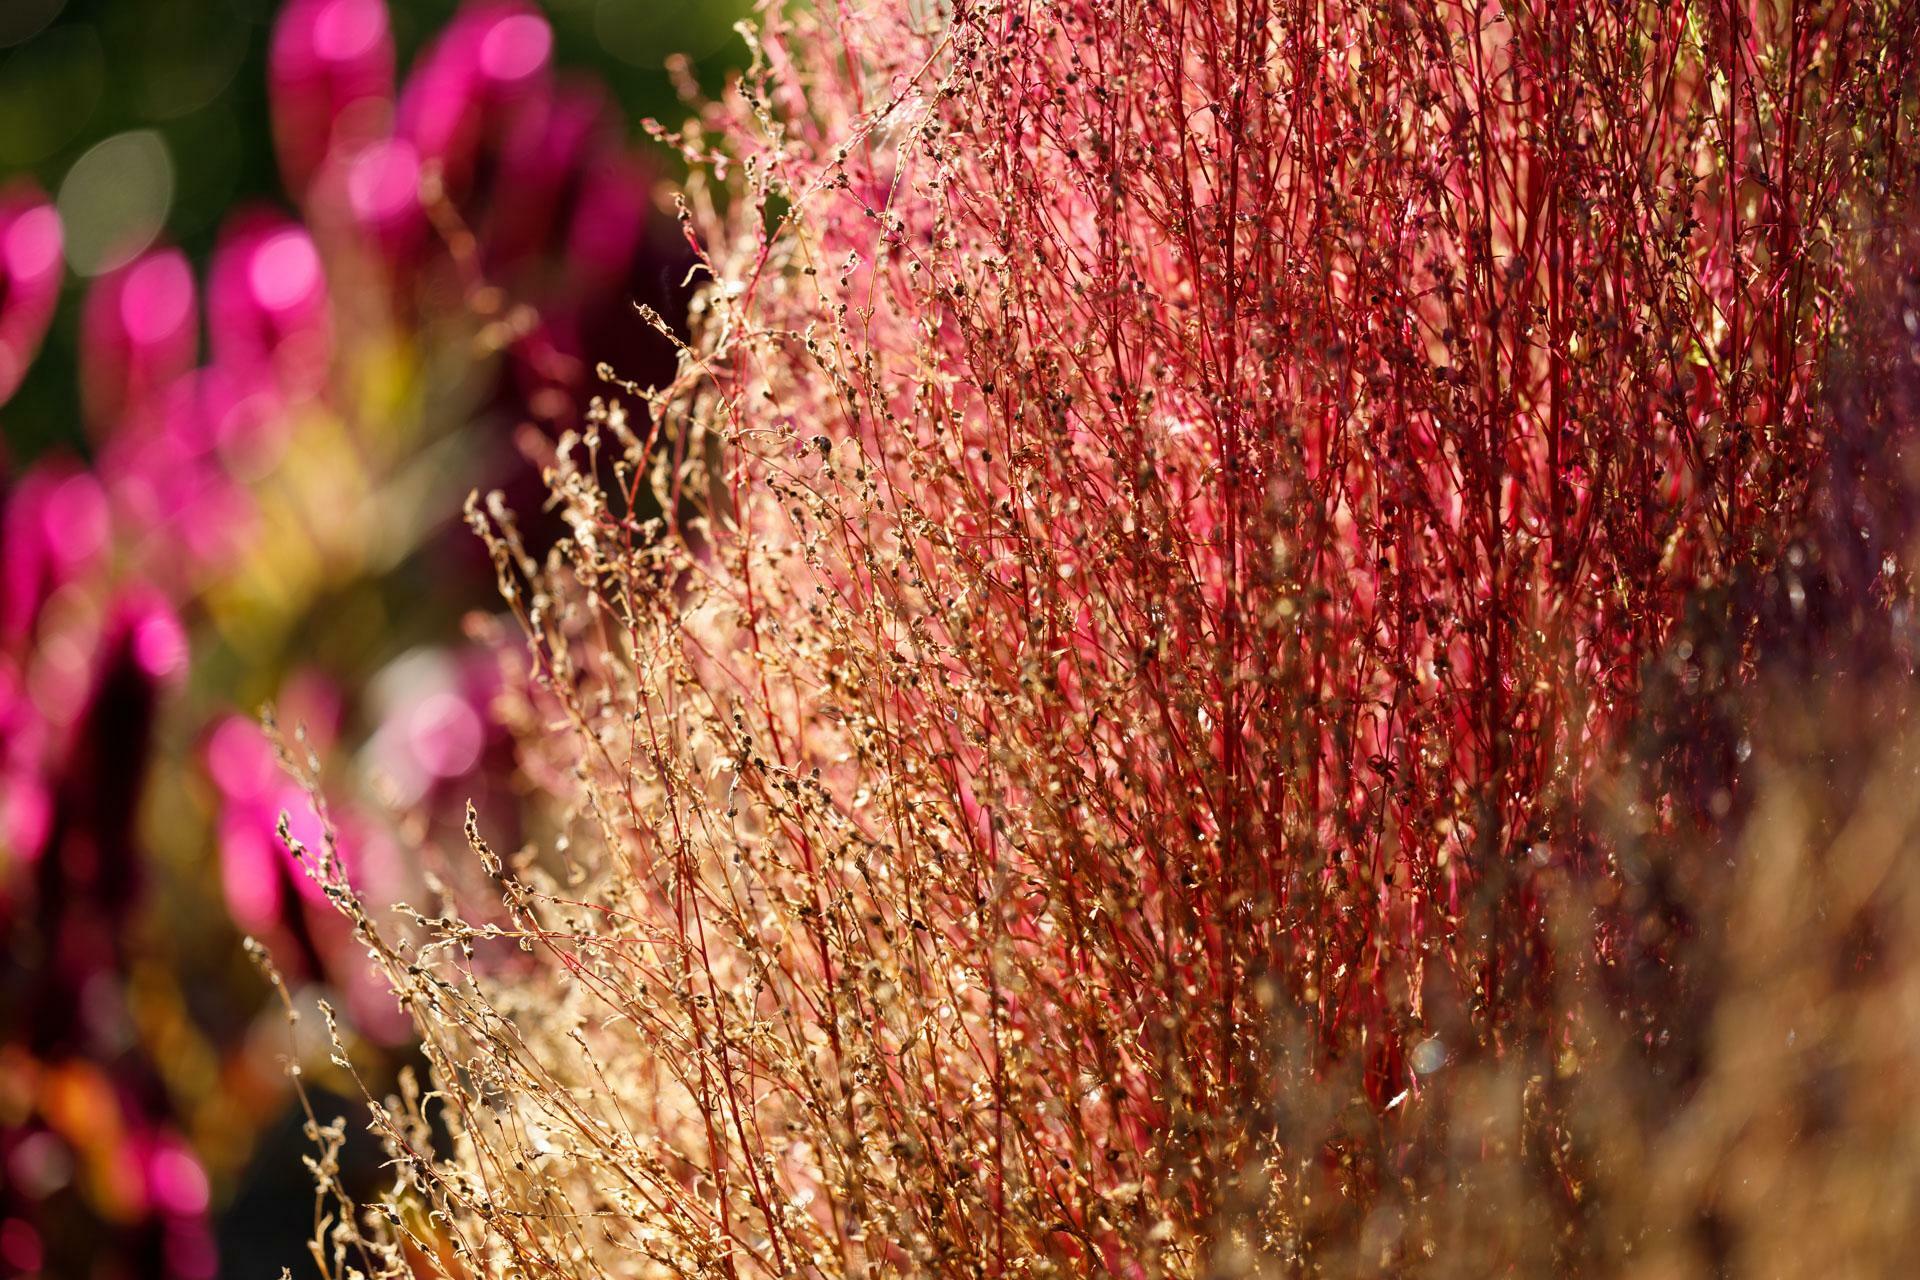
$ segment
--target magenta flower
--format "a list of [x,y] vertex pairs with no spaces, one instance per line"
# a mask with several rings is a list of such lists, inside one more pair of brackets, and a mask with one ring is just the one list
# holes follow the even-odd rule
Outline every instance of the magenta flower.
[[[303,429],[329,464],[387,422],[388,392],[434,400],[446,349],[462,354],[474,330],[500,355],[458,400],[477,423],[571,425],[592,385],[596,357],[640,377],[671,353],[631,310],[636,295],[671,317],[679,306],[659,282],[686,274],[678,233],[652,206],[650,172],[631,154],[614,100],[597,84],[555,81],[553,32],[535,5],[514,0],[470,2],[426,47],[399,90],[388,6],[381,0],[284,0],[267,54],[273,141],[294,214],[245,209],[223,227],[203,280],[179,251],[158,246],[90,283],[79,315],[82,405],[93,466],[48,462],[0,484],[0,913],[15,969],[34,978],[6,1048],[25,1042],[34,1061],[105,1062],[129,1042],[116,1001],[139,945],[127,924],[153,867],[132,820],[142,790],[179,781],[154,755],[150,734],[163,685],[187,664],[186,636],[174,612],[219,611],[262,518],[264,495],[306,480],[280,464]],[[206,733],[202,756],[214,790],[209,832],[188,837],[217,851],[219,888],[234,923],[267,939],[290,975],[332,986],[361,1033],[399,1042],[410,1030],[320,887],[286,850],[279,827],[316,854],[327,844],[306,792],[284,777],[247,707]],[[426,827],[456,842],[469,797],[491,830],[510,840],[519,820],[510,741],[486,713],[499,677],[490,655],[442,653],[353,713],[378,728],[362,759]],[[140,1259],[136,1272],[198,1278],[216,1267],[206,1229],[207,1177],[173,1133],[165,1096],[120,1092],[110,1220],[132,1224],[109,1251]],[[13,393],[44,337],[64,282],[60,218],[40,191],[13,186],[0,193],[0,403]],[[412,897],[417,887],[379,817],[328,791],[339,873],[375,901]],[[60,1240],[33,1204],[14,1204],[0,1176],[0,1269],[65,1271]],[[338,692],[298,676],[278,700],[283,726],[305,721],[324,758],[345,715]],[[537,475],[505,430],[473,436],[484,484],[537,484]],[[378,496],[395,459],[369,448],[361,480]],[[477,590],[492,577],[478,554],[448,595]],[[433,554],[450,535],[436,524],[418,535]],[[629,356],[632,333],[662,350]]]
[[[261,725],[249,715],[230,714],[217,723],[206,739],[202,757],[221,797],[219,832],[223,885],[234,920],[249,930],[263,933],[275,927],[297,901],[321,904],[325,898],[318,885],[294,863],[277,833],[281,813],[287,814],[291,835],[316,853],[323,845],[322,828],[305,793],[286,776]],[[303,725],[308,745],[322,754],[333,745],[344,708],[340,692],[323,678],[307,673],[291,678],[279,699],[280,715],[288,732]],[[344,841],[340,853],[343,863],[352,857]]]
[[0,652],[23,655],[32,640],[34,624],[45,601],[62,587],[81,578],[100,563],[106,552],[111,527],[106,499],[98,479],[71,462],[53,461],[39,464],[24,474],[7,497],[0,515]]
[[46,731],[22,685],[22,674],[4,659],[0,659],[0,868],[10,861],[26,862],[38,857],[51,820],[52,798],[42,765],[46,754]]
[[606,94],[596,84],[562,84],[551,93],[529,101],[507,130],[500,149],[498,187],[513,198],[496,201],[487,209],[482,234],[491,268],[506,269],[548,249],[551,229],[560,223],[574,178],[600,151],[619,142],[615,117]]
[[173,248],[150,251],[98,280],[89,291],[82,313],[81,368],[83,403],[89,427],[101,439],[139,417],[161,391],[193,365],[198,345],[196,289],[193,272],[184,254]]
[[654,210],[651,195],[656,179],[651,167],[631,152],[607,147],[590,160],[576,179],[577,195],[556,248],[562,269],[541,312],[540,330],[516,353],[521,376],[567,396],[564,406],[546,417],[571,423],[595,383],[593,372],[603,362],[640,383],[656,383],[672,376],[673,349],[634,308],[643,303],[674,325],[683,322],[686,292],[681,283],[692,258],[670,223]]
[[394,87],[394,47],[383,0],[292,0],[281,10],[272,39],[269,72],[273,132],[286,189],[302,200],[329,156],[340,149],[381,136],[388,127]]
[[[289,835],[317,859],[325,846],[325,830],[306,791],[285,775],[259,723],[237,713],[220,720],[206,739],[202,757],[222,800],[217,833],[222,888],[232,919],[245,930],[269,940],[283,960],[299,972],[337,984],[360,1030],[387,1041],[402,1041],[410,1031],[405,1019],[397,1015],[384,989],[355,964],[338,962],[352,953],[349,933],[308,866],[297,864],[279,834],[283,817]],[[338,875],[348,878],[357,890],[383,901],[396,900],[404,874],[401,858],[380,824],[337,796],[329,800]],[[279,701],[282,726],[305,725],[310,748],[323,755],[333,744],[343,707],[339,691],[320,677],[305,673],[290,680]]]
[[104,505],[93,477],[66,463],[50,463],[31,469],[0,501],[0,856],[23,863],[38,858],[52,819],[53,783],[48,771],[54,754],[46,703],[76,707],[83,696],[85,674],[79,646],[38,648],[36,631],[45,602],[98,557],[106,541]]
[[12,396],[36,354],[50,322],[57,301],[62,275],[62,229],[57,215],[40,190],[29,183],[20,183],[0,193],[0,405]]
[[148,576],[184,592],[202,572],[228,564],[241,549],[255,507],[236,471],[256,470],[279,447],[280,397],[262,378],[215,366],[179,374],[149,405],[144,422],[110,440],[99,464],[131,544],[145,553],[140,557]]
[[[671,372],[671,350],[630,305],[641,300],[672,321],[679,320],[688,252],[652,204],[653,172],[625,147],[618,115],[605,91],[593,82],[553,82],[551,28],[534,7],[519,0],[482,0],[465,6],[404,77],[389,132],[364,129],[334,137],[330,152],[312,163],[308,209],[323,245],[367,246],[396,269],[387,282],[396,313],[407,314],[416,297],[448,299],[447,267],[458,266],[458,286],[466,299],[504,297],[538,318],[509,348],[511,393],[537,421],[554,424],[576,421],[595,367],[603,360],[646,382]],[[305,49],[314,43],[315,5],[287,9],[276,33],[276,48]],[[431,181],[455,218],[430,217],[422,185]],[[319,136],[303,117],[276,125],[281,135]],[[301,95],[278,92],[274,111],[306,112]],[[454,236],[454,263],[438,250]]]
[[421,158],[439,163],[448,192],[457,196],[470,191],[483,145],[498,142],[507,132],[520,109],[548,92],[552,34],[547,22],[530,5],[505,0],[466,7],[422,57],[401,92],[395,134],[413,144]]
[[241,376],[265,375],[290,399],[305,399],[320,392],[332,350],[327,284],[320,256],[308,231],[297,223],[268,211],[251,211],[232,218],[223,232],[210,269],[207,306],[212,357],[219,365]]
[[142,1158],[140,1172],[146,1201],[163,1225],[163,1250],[173,1274],[184,1279],[213,1276],[217,1265],[213,1242],[205,1220],[211,1192],[205,1170],[182,1138],[169,1128],[158,1128],[132,1147]]
[[[222,886],[234,921],[249,932],[265,934],[281,925],[285,914],[296,902],[323,905],[326,896],[315,881],[293,862],[277,831],[281,813],[288,815],[290,834],[311,852],[321,850],[323,832],[304,791],[283,778],[257,796],[229,804],[219,820],[219,845],[222,862]],[[343,863],[350,857],[344,842],[338,850]]]
[[504,734],[487,711],[500,685],[497,661],[488,650],[475,648],[462,650],[422,650],[399,658],[373,680],[371,690],[380,723],[366,747],[371,766],[384,779],[397,805],[410,806],[433,800],[446,802],[440,806],[455,814],[474,793],[475,774],[509,747]]
[[135,816],[147,766],[147,745],[160,692],[184,670],[187,656],[185,633],[171,607],[153,591],[137,587],[110,603],[103,617],[64,609],[37,622],[34,653],[23,664],[27,696],[3,712],[25,730],[38,758],[21,762],[33,778],[38,813],[27,815],[35,830],[10,811],[15,852],[35,867],[32,882],[18,885],[23,895],[5,906],[32,914],[35,932],[26,944],[39,948],[40,991],[31,1020],[40,1047],[72,1048],[95,1034],[73,1001],[92,974],[118,967],[122,926],[143,879]]
[[330,164],[315,203],[323,216],[343,222],[354,234],[391,260],[404,260],[424,241],[427,225],[419,196],[422,169],[419,151],[407,140],[391,137],[378,139],[340,153]]

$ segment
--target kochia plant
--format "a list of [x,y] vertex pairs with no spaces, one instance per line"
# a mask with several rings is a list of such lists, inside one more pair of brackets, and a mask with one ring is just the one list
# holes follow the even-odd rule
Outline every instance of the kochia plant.
[[[1674,632],[1687,598],[1772,563],[1804,519],[1827,428],[1818,382],[1874,225],[1905,196],[1915,103],[1913,23],[1895,5],[918,3],[880,1],[764,16],[739,93],[667,138],[697,170],[682,215],[705,270],[694,339],[670,388],[604,406],[549,476],[572,536],[536,563],[499,502],[472,510],[531,645],[518,719],[529,777],[558,802],[554,856],[502,857],[469,830],[503,902],[460,923],[446,907],[395,934],[335,887],[421,1025],[457,1154],[436,1163],[417,1114],[382,1113],[407,1181],[388,1236],[350,1246],[488,1275],[1180,1273],[1310,1255],[1313,1191],[1365,1205],[1373,1177],[1336,1141],[1301,1146],[1285,1115],[1318,1079],[1344,1078],[1359,1114],[1413,1112],[1448,1055],[1553,1045],[1558,969],[1539,878],[1616,876],[1588,790],[1620,762],[1648,663]],[[1635,832],[1728,812],[1718,789],[1631,807]]]

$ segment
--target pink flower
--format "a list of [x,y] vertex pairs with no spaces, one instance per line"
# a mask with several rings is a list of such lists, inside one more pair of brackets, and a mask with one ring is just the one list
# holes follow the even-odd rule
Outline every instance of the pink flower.
[[585,158],[571,181],[577,192],[562,224],[553,229],[557,261],[539,301],[540,324],[514,351],[514,364],[522,395],[541,419],[570,422],[592,384],[591,371],[603,362],[644,383],[671,375],[673,348],[635,311],[635,302],[646,304],[671,322],[677,322],[684,298],[677,285],[690,261],[652,205],[653,171],[637,155],[606,145]]
[[57,214],[41,192],[29,183],[20,183],[0,193],[0,404],[11,398],[38,350],[57,302],[62,275],[62,230]]
[[[294,865],[277,832],[281,813],[288,815],[290,833],[316,856],[323,847],[323,831],[305,792],[285,775],[261,725],[250,717],[231,713],[216,724],[202,749],[207,769],[222,797],[219,837],[222,883],[232,916],[243,928],[262,933],[275,925],[296,899],[323,905],[325,895],[304,870]],[[303,726],[312,749],[323,753],[333,742],[342,709],[340,693],[320,677],[305,673],[290,679],[279,700],[280,722],[288,734]],[[339,854],[344,865],[350,859],[349,845],[361,843],[341,830]],[[287,894],[288,883],[298,887],[297,899]],[[343,826],[357,826],[350,816],[342,818]]]
[[405,258],[423,239],[427,226],[419,195],[422,170],[420,153],[410,141],[398,138],[383,138],[343,153],[322,182],[326,192],[319,202],[329,214],[344,220],[351,229],[390,259]]
[[228,563],[239,552],[254,512],[253,501],[233,472],[235,464],[252,471],[279,446],[271,428],[280,421],[278,392],[258,378],[218,366],[184,372],[150,401],[140,426],[111,440],[104,451],[99,467],[132,543],[145,549],[151,574],[185,590],[196,573]]
[[490,267],[505,268],[550,248],[548,242],[554,228],[561,220],[571,185],[590,155],[617,142],[616,121],[606,94],[594,84],[570,84],[529,102],[510,126],[501,146],[498,187],[512,197],[494,202],[487,212],[482,232]]
[[581,177],[580,195],[567,230],[567,259],[576,287],[584,290],[625,292],[624,286],[647,233],[654,177],[648,166],[630,154],[612,150],[597,157]]
[[48,835],[54,802],[46,774],[49,730],[24,688],[24,675],[9,657],[0,653],[0,867],[8,858],[24,861],[36,859]]
[[0,508],[0,851],[20,859],[37,858],[50,833],[54,812],[53,775],[68,730],[87,702],[94,681],[93,660],[99,650],[96,613],[81,596],[70,596],[73,607],[58,610],[58,624],[48,623],[47,602],[94,577],[105,561],[110,525],[105,495],[94,476],[67,461],[40,463],[21,478]]
[[208,1179],[199,1162],[177,1135],[168,1132],[155,1135],[148,1145],[144,1162],[148,1201],[165,1214],[175,1217],[197,1217],[205,1212],[209,1201]]
[[284,780],[258,796],[227,806],[220,819],[218,836],[223,890],[235,922],[248,931],[261,934],[277,926],[290,901],[287,886],[295,886],[298,898],[316,904],[324,903],[324,894],[303,868],[294,865],[277,832],[280,813],[288,815],[290,833],[316,857],[323,847],[322,830],[303,791]]
[[303,198],[328,157],[344,146],[369,140],[384,133],[391,111],[394,83],[394,46],[383,0],[292,0],[282,10],[274,28],[269,69],[272,124],[283,177],[289,191]]
[[44,602],[61,587],[88,574],[105,556],[110,528],[106,499],[96,477],[70,462],[54,461],[37,465],[19,480],[0,514],[0,648],[19,651],[31,640],[34,623]]
[[83,402],[88,423],[98,439],[123,429],[147,407],[157,394],[193,365],[198,344],[195,278],[184,254],[174,249],[157,249],[98,279],[89,292],[82,313],[81,364]]
[[270,211],[250,211],[230,220],[215,251],[208,280],[209,341],[215,362],[244,375],[257,372],[270,378],[291,399],[304,399],[318,393],[325,380],[331,349],[327,283],[319,253],[305,228]]
[[547,22],[530,6],[510,0],[465,7],[425,54],[403,88],[398,108],[396,134],[413,145],[422,159],[440,164],[448,192],[456,196],[467,193],[474,176],[475,162],[485,141],[505,135],[517,109],[545,94],[548,88],[552,35]]
[[483,649],[464,652],[418,651],[396,660],[374,680],[372,692],[381,715],[380,724],[367,748],[373,765],[391,787],[396,801],[404,807],[422,802],[442,785],[472,774],[499,736],[486,711],[498,689],[498,673],[492,656]]
[[[216,727],[204,747],[208,769],[224,799],[217,832],[222,886],[233,921],[250,933],[291,938],[286,953],[299,956],[313,976],[337,982],[359,1029],[391,1043],[403,1040],[411,1030],[408,1020],[396,1010],[384,985],[362,967],[351,963],[335,967],[336,958],[351,954],[349,927],[334,911],[313,872],[326,847],[326,831],[307,792],[283,773],[260,726],[250,719],[231,715]],[[330,800],[336,863],[330,875],[347,877],[357,891],[378,901],[393,901],[403,877],[402,858],[378,824],[351,806]],[[309,744],[322,753],[331,742],[339,710],[338,694],[328,685],[309,676],[292,681],[282,700],[282,723],[290,733],[294,723],[307,724]],[[305,862],[297,864],[279,833],[283,815],[289,835],[305,849]]]
[[142,590],[131,593],[116,610],[109,634],[117,627],[124,636],[132,670],[156,685],[166,684],[183,675],[188,664],[189,650],[185,629],[172,607],[157,593]]

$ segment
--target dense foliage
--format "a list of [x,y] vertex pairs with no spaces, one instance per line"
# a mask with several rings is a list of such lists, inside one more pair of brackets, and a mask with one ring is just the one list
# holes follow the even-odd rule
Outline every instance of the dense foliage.
[[[342,1210],[325,1245],[336,1267],[494,1275],[1249,1274],[1264,1270],[1564,1271],[1891,1260],[1912,1230],[1911,1125],[1876,1125],[1910,1090],[1905,810],[1895,787],[1848,824],[1890,824],[1828,849],[1861,793],[1812,766],[1899,772],[1857,725],[1900,725],[1912,298],[1878,286],[1912,268],[1889,230],[1906,207],[1914,111],[1912,22],[1896,5],[957,3],[765,8],[748,76],[669,140],[695,169],[682,217],[705,270],[676,380],[605,401],[547,471],[569,537],[531,550],[498,498],[470,508],[529,642],[523,684],[506,699],[527,778],[554,803],[552,847],[506,851],[478,819],[467,834],[496,891],[386,918],[357,902],[325,840],[296,842],[417,1020],[434,1080],[377,1112],[401,1176],[384,1216]],[[1879,1052],[1887,1092],[1834,1082]],[[1806,1195],[1772,1217],[1754,1171]],[[1768,673],[1798,680],[1799,706],[1770,701]],[[428,1150],[429,1119],[453,1132],[450,1160]]]

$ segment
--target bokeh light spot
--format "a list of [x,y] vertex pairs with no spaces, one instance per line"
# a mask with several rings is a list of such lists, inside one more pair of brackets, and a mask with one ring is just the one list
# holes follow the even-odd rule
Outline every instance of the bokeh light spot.
[[255,249],[249,269],[249,283],[256,298],[266,309],[278,311],[293,307],[309,299],[321,285],[321,269],[319,259],[310,237],[302,230],[290,228],[270,236]]
[[349,201],[355,215],[365,222],[378,223],[398,217],[417,201],[420,175],[419,157],[414,147],[403,140],[393,139],[371,145],[354,158],[347,179]]
[[606,52],[630,65],[648,69],[660,69],[668,53],[679,52],[697,60],[707,57],[738,38],[732,25],[743,15],[743,5],[712,0],[656,0],[650,4],[631,0],[598,0],[593,12],[593,34]]
[[66,1187],[74,1174],[74,1160],[65,1143],[51,1132],[32,1133],[19,1142],[7,1160],[7,1171],[15,1186],[31,1198],[42,1199]]
[[49,545],[68,566],[83,564],[104,550],[110,531],[110,511],[105,493],[99,482],[90,474],[82,472],[65,480],[49,496],[44,516],[44,533]]
[[66,234],[69,260],[79,274],[91,276],[122,266],[147,248],[163,228],[174,194],[174,170],[166,144],[155,130],[138,130],[114,135],[93,146],[72,165],[61,185],[56,203]]
[[419,763],[430,773],[443,778],[457,777],[466,773],[478,760],[483,742],[484,730],[478,715],[467,701],[451,693],[442,692],[429,696],[420,703],[411,717],[410,736]]
[[360,56],[381,39],[387,29],[385,7],[376,0],[336,0],[318,14],[314,21],[312,38],[315,51],[324,61],[345,62]]
[[166,252],[152,255],[132,268],[124,279],[119,304],[122,325],[131,339],[142,345],[160,343],[177,333],[190,320],[195,300],[194,277],[185,256],[177,252]]
[[7,229],[4,246],[0,246],[7,275],[13,279],[37,277],[58,261],[62,245],[62,232],[58,216],[51,206],[38,206],[18,216]]
[[31,1224],[22,1219],[8,1219],[0,1225],[0,1256],[14,1273],[24,1275],[38,1272],[43,1265],[44,1253],[40,1236]]
[[499,82],[511,82],[527,78],[545,65],[551,50],[552,38],[551,29],[543,19],[531,14],[515,14],[496,23],[481,40],[478,56],[480,68],[489,78]]
[[156,610],[138,622],[133,634],[133,654],[141,669],[152,678],[159,679],[170,676],[183,669],[187,656],[186,636],[178,620],[169,612]]
[[206,1209],[210,1192],[207,1177],[196,1159],[184,1149],[170,1144],[159,1147],[148,1164],[152,1199],[167,1212],[183,1217],[197,1215]]

